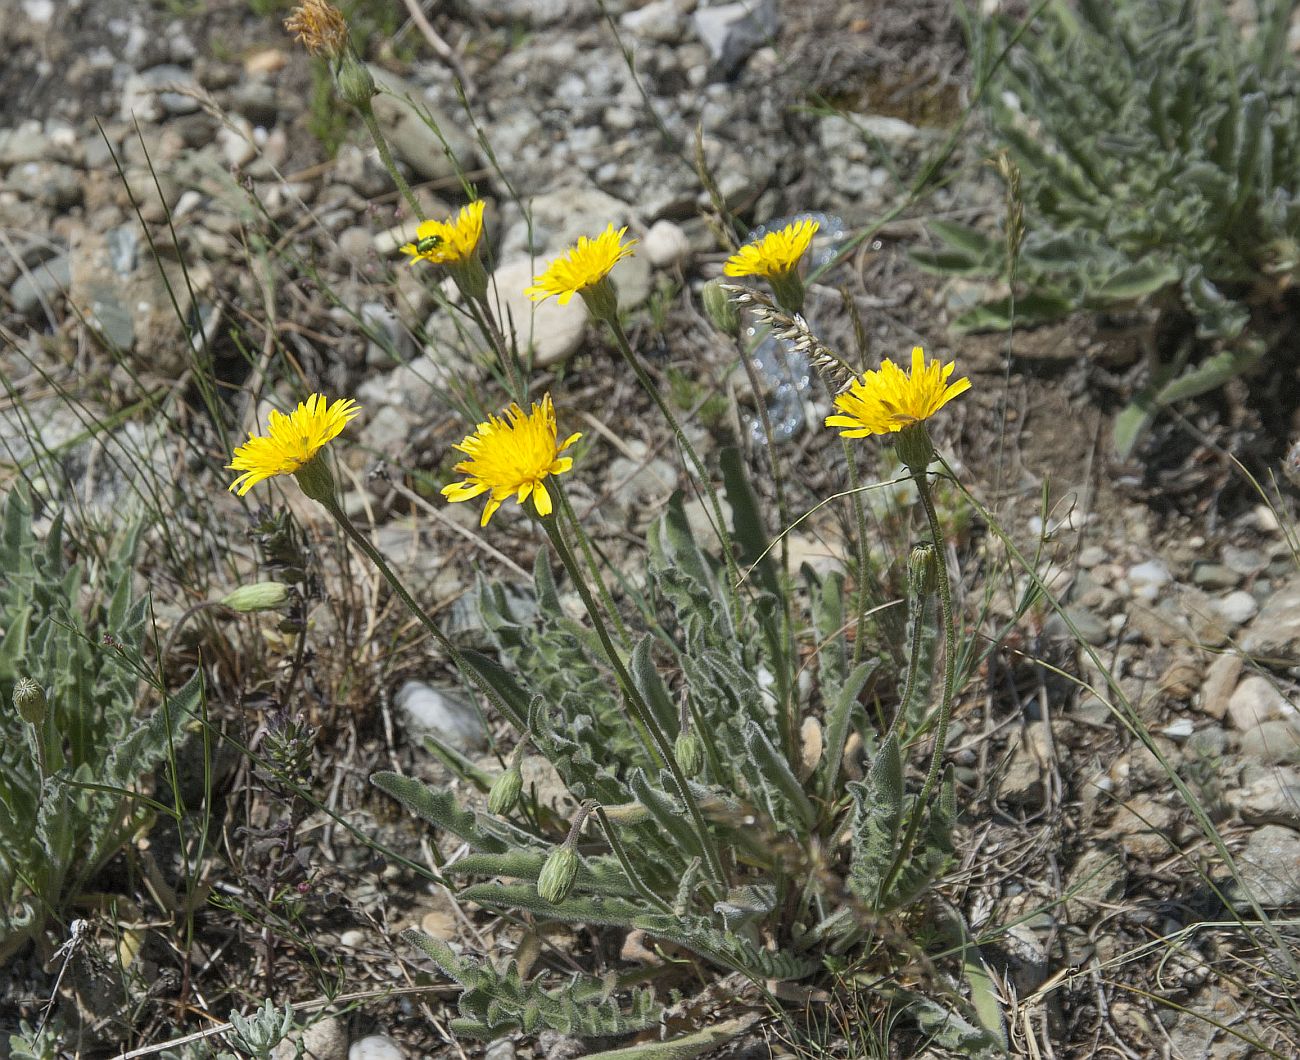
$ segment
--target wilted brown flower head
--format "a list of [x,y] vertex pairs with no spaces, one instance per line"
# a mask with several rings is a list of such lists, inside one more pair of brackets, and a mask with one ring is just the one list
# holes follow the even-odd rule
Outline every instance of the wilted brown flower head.
[[306,0],[294,8],[284,23],[285,29],[297,35],[297,39],[313,54],[323,54],[333,59],[337,58],[342,54],[348,43],[348,27],[343,15],[339,10],[324,0]]

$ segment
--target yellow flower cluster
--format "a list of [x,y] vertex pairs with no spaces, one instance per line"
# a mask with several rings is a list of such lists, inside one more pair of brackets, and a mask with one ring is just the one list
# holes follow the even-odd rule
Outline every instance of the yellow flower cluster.
[[[544,479],[570,471],[573,458],[560,455],[582,436],[576,433],[559,442],[556,415],[549,393],[526,412],[514,402],[500,416],[492,415],[454,447],[467,456],[454,469],[465,478],[441,491],[451,503],[490,494],[480,522],[483,526],[512,495],[521,506],[531,497],[536,514],[545,518],[554,508]],[[836,411],[824,421],[847,437],[892,434],[923,422],[971,386],[966,377],[950,382],[956,363],[927,362],[921,347],[913,348],[910,372],[888,360],[854,380],[847,391],[834,398]],[[279,475],[296,474],[306,490],[315,480],[309,474],[321,470],[321,491],[332,484],[313,458],[361,411],[352,399],[330,400],[316,393],[290,413],[270,412],[267,436],[254,435],[235,451],[228,468],[241,472],[229,488],[243,496],[253,485]],[[525,293],[536,302],[555,295],[563,305],[580,293],[592,304],[592,289],[601,287],[615,265],[633,251],[635,240],[624,242],[627,229],[610,225],[596,238],[583,237],[536,278]],[[475,259],[483,234],[483,202],[474,200],[446,221],[425,221],[418,227],[415,241],[399,248],[409,257],[456,269]],[[729,275],[760,275],[776,281],[793,273],[817,230],[817,222],[806,219],[769,234],[736,252],[723,269]]]

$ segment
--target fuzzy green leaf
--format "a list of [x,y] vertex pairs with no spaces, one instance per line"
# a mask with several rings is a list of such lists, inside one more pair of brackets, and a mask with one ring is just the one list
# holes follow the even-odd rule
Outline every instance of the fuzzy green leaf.
[[508,848],[502,840],[486,833],[479,827],[477,815],[460,808],[451,792],[433,789],[417,779],[386,771],[372,773],[371,783],[397,800],[422,819],[454,835],[470,844],[472,848],[492,853],[502,853]]

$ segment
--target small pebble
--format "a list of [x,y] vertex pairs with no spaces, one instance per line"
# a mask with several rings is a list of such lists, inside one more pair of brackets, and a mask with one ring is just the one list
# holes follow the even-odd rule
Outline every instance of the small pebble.
[[392,1039],[382,1035],[371,1035],[352,1043],[348,1050],[348,1060],[404,1060],[404,1053]]

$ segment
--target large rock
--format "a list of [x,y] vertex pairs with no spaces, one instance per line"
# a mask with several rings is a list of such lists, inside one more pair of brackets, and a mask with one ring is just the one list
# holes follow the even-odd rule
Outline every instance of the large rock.
[[1258,613],[1245,629],[1241,639],[1241,649],[1262,662],[1284,666],[1293,665],[1300,660],[1300,577],[1293,577],[1266,600]]
[[521,354],[531,349],[534,367],[545,367],[562,362],[578,349],[586,331],[588,316],[585,304],[579,296],[562,306],[555,297],[536,304],[523,293],[532,282],[535,268],[539,272],[545,267],[543,262],[534,263],[530,258],[515,258],[500,265],[493,274],[494,288],[490,293],[503,330],[514,339]]
[[[1269,908],[1280,908],[1300,904],[1300,833],[1286,827],[1270,824],[1259,828],[1250,836],[1245,847],[1235,858],[1241,882],[1260,905]],[[1230,880],[1225,889],[1227,896],[1240,911],[1249,915],[1250,905],[1236,880]]]
[[[375,117],[396,157],[410,166],[421,179],[436,180],[456,176],[457,168],[446,152],[449,148],[462,170],[476,165],[477,153],[473,140],[463,132],[460,123],[433,106],[418,87],[372,64],[369,68],[381,92],[371,101]],[[443,139],[430,127],[429,120],[438,129]]]

